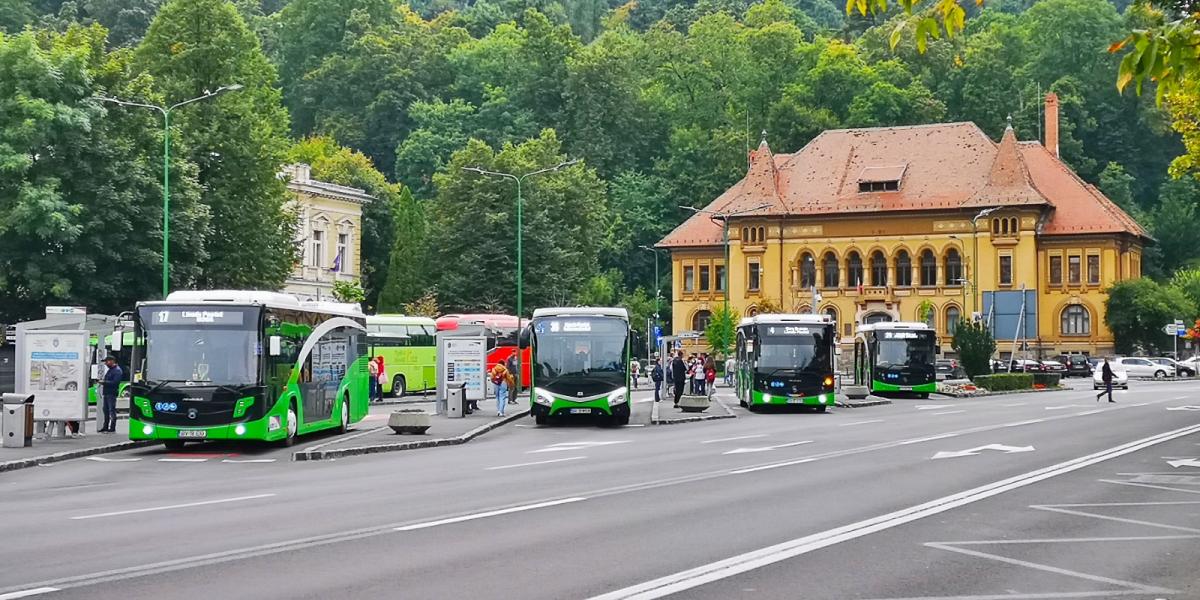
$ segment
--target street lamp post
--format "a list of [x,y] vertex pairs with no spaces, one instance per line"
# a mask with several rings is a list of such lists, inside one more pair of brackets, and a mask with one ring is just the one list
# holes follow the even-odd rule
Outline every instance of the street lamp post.
[[709,215],[711,220],[721,219],[723,223],[723,236],[725,279],[723,283],[724,291],[724,301],[727,307],[729,299],[729,288],[728,279],[730,270],[729,251],[729,217],[744,215],[770,207],[770,204],[763,204],[752,208],[735,211],[721,212],[687,206],[679,206],[679,208],[699,214],[704,214]]
[[169,182],[170,140],[170,116],[172,111],[183,106],[199,101],[215,97],[226,92],[239,90],[244,87],[239,84],[232,84],[204,94],[200,96],[168,106],[163,106],[123,100],[111,97],[97,96],[98,100],[125,106],[146,108],[159,111],[163,118],[163,143],[164,147],[163,170],[163,233],[162,294],[165,299],[169,291],[169,205],[170,201]]
[[[516,203],[517,212],[516,237],[516,308],[518,329],[520,329],[523,309],[523,301],[522,286],[523,282],[522,269],[523,252],[522,199],[522,184],[525,178],[536,175],[557,171],[578,163],[580,159],[575,159],[560,163],[554,166],[537,170],[520,175],[486,170],[478,167],[463,167],[463,170],[483,175],[508,179],[515,181],[517,194]],[[522,389],[523,359],[523,352],[517,351],[517,373],[513,375],[517,383],[517,394]]]
[[[659,249],[644,245],[639,245],[640,249],[652,252],[654,256],[655,274],[654,278],[655,282],[655,311],[653,317],[653,322],[654,326],[658,325],[660,317],[660,293],[659,268]],[[647,338],[652,337],[653,331],[647,331]],[[649,354],[647,358],[652,358]]]
[[972,276],[975,280],[977,284],[973,287],[972,294],[972,313],[978,312],[979,307],[978,290],[978,235],[977,224],[980,219],[998,210],[1001,207],[990,207],[982,210],[971,219],[973,234],[973,271]]

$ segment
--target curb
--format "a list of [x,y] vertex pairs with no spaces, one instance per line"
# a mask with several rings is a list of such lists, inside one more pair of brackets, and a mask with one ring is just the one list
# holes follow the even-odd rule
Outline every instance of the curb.
[[531,411],[525,410],[495,421],[491,421],[458,436],[443,438],[402,442],[326,450],[302,451],[294,453],[292,457],[292,461],[313,461],[334,459],[343,457],[388,452],[457,445],[466,443],[483,434],[507,424],[528,416]]
[[127,441],[107,445],[61,452],[53,454],[26,458],[0,463],[0,472],[11,471],[65,461],[95,455],[110,453],[152,445],[154,441]]
[[892,404],[892,401],[887,399],[877,399],[873,400],[867,400],[852,402],[835,401],[834,406],[840,408],[859,408]]
[[657,418],[658,408],[657,403],[653,408],[652,418],[650,424],[653,425],[669,425],[689,423],[723,419],[734,419],[738,417],[729,407],[714,394],[713,401],[725,411],[725,415],[710,414],[687,417],[683,417],[678,419],[663,419]]

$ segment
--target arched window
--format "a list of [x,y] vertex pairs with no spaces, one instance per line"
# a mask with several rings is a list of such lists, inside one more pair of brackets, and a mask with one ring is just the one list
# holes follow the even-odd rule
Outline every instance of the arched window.
[[746,309],[746,316],[751,317],[756,316],[759,312],[758,307],[753,305]]
[[911,257],[906,250],[900,250],[897,255],[896,260],[896,265],[895,284],[898,286],[911,286],[912,282],[912,264]]
[[804,304],[799,306],[797,310],[797,314],[812,314],[812,308],[809,304]]
[[749,243],[749,228],[743,227],[741,230],[741,239],[743,244]]
[[921,253],[920,264],[920,286],[932,286],[936,285],[937,272],[936,259],[933,252],[927,248]]
[[871,256],[871,285],[881,287],[887,286],[887,262],[884,254],[880,251],[875,251]]
[[1086,307],[1079,305],[1072,305],[1064,309],[1061,316],[1061,333],[1065,335],[1090,335],[1090,314]]
[[954,335],[957,326],[961,317],[961,314],[959,308],[955,306],[950,306],[945,310],[946,315],[945,319],[946,326],[946,330],[949,335]]
[[832,252],[827,252],[824,257],[823,262],[823,266],[824,286],[828,288],[835,288],[840,286],[839,276],[840,277],[838,261],[836,255]]
[[927,317],[924,322],[931,328],[936,330],[936,322],[937,310],[929,310]]
[[816,285],[816,266],[813,257],[810,253],[806,252],[801,255],[799,263],[800,280],[799,284],[801,288],[808,289]]
[[946,253],[945,266],[945,285],[961,285],[963,276],[962,269],[962,261],[958,250],[954,248],[950,248]]
[[992,231],[993,235],[1000,235],[1000,219],[995,218],[991,220]]
[[1016,236],[1019,232],[1019,222],[1017,218],[1014,217],[1010,219],[1010,231],[1011,235]]
[[855,251],[851,251],[847,257],[847,274],[848,278],[847,285],[849,287],[857,286],[864,283],[863,276],[863,262],[861,256]]
[[1001,219],[1001,234],[1007,236],[1010,231],[1009,227],[1010,219]]
[[761,242],[765,242],[765,228],[759,226],[757,236],[757,241],[761,243]]
[[705,331],[709,322],[711,319],[711,312],[707,310],[700,310],[695,313],[692,322],[692,331]]
[[886,322],[890,322],[894,319],[888,313],[878,312],[868,314],[864,317],[863,322],[865,324],[869,324]]
[[835,324],[838,320],[837,315],[837,310],[833,306],[829,306],[824,309],[823,314],[827,315]]

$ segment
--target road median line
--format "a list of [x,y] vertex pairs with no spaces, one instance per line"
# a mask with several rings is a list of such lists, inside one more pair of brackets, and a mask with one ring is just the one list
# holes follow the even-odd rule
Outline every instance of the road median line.
[[324,450],[304,450],[294,453],[292,457],[292,461],[311,461],[326,460],[359,455],[439,447],[464,444],[485,433],[528,416],[530,411],[526,410],[488,422],[460,435],[451,437],[419,440]]

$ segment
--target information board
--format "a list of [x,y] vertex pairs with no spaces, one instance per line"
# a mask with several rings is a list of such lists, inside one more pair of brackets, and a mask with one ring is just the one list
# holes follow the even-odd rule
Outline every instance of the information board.
[[25,331],[23,335],[18,337],[18,351],[21,355],[21,368],[17,375],[17,389],[19,393],[33,394],[35,398],[35,419],[46,421],[73,420],[81,421],[87,419],[87,388],[89,374],[87,360],[89,334],[85,331],[46,330],[42,331]]
[[439,384],[466,383],[466,397],[470,400],[485,400],[487,391],[486,339],[470,337],[445,337],[440,339],[439,355],[442,371],[438,380]]

